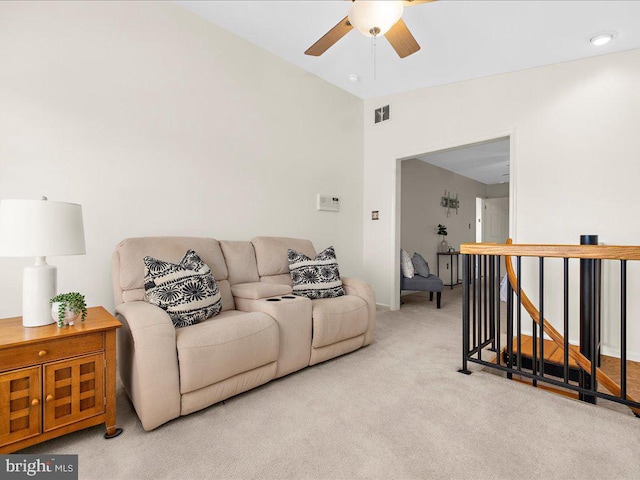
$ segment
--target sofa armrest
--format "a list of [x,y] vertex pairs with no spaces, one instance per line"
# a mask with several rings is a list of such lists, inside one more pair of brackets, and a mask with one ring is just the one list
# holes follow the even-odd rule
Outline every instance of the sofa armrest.
[[175,329],[169,316],[163,309],[144,301],[122,303],[116,307],[116,315],[123,325],[119,332],[118,359],[120,374],[126,389],[145,430],[151,430],[172,419],[181,416],[181,402]]
[[258,299],[236,298],[236,308],[241,311],[250,312],[261,312],[269,315],[278,323],[279,335],[279,351],[278,355],[276,377],[280,377],[309,366],[311,353],[312,335],[312,302],[307,298],[287,295],[291,298],[269,299]]
[[364,299],[368,307],[369,322],[363,345],[369,345],[373,340],[375,327],[376,309],[376,305],[375,294],[371,286],[367,283],[359,279],[348,277],[341,277],[341,278],[346,295],[355,295]]
[[241,298],[254,300],[259,299],[284,295],[288,295],[292,293],[292,287],[284,284],[273,284],[262,282],[253,282],[251,283],[244,283],[231,286],[232,295],[236,298]]

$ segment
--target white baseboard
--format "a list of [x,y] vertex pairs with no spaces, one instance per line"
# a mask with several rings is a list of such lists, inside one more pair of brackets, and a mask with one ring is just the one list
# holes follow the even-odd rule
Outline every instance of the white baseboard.
[[[611,347],[603,345],[601,348],[601,354],[617,358],[620,358],[620,349],[616,347]],[[636,362],[640,362],[640,352],[627,351],[627,360],[635,361]]]

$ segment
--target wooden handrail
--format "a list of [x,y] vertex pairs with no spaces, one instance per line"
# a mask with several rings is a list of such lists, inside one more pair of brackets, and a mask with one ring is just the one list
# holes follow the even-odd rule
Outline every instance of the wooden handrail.
[[[606,389],[614,395],[622,398],[621,387],[600,369],[600,368],[596,368],[596,378]],[[584,371],[591,372],[591,361],[582,354],[577,346],[573,345],[569,345],[569,354]],[[539,325],[540,313],[535,307],[523,290],[520,290],[521,303],[534,321]],[[564,350],[564,338],[545,318],[543,324],[544,331],[560,348]],[[518,290],[518,284],[511,260],[511,255],[505,254],[505,260],[508,278],[512,288],[516,293]],[[640,408],[629,407],[636,415],[640,415]],[[627,394],[626,399],[637,403],[639,402]],[[506,246],[511,245],[511,239],[508,239]],[[590,257],[580,257],[583,258],[592,258]],[[484,254],[490,254],[485,252]]]
[[517,244],[469,243],[461,245],[460,254],[513,256],[534,257],[567,258],[624,260],[640,260],[640,247],[636,246],[587,245],[539,245]]

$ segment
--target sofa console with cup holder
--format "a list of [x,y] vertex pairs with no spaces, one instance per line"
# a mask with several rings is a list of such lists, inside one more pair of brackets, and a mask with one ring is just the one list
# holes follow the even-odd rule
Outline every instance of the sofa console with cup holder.
[[[113,255],[112,274],[117,318],[124,324],[118,333],[118,363],[121,379],[145,430],[151,430],[177,417],[191,413],[258,386],[301,369],[356,350],[372,342],[375,323],[375,296],[369,284],[353,278],[341,277],[344,295],[331,298],[310,299],[292,294],[292,281],[289,269],[288,250],[292,249],[311,258],[317,256],[313,244],[307,240],[278,237],[257,237],[250,241],[221,241],[211,238],[171,237],[127,238],[117,246]],[[210,269],[220,295],[221,306],[217,315],[192,325],[175,328],[169,313],[148,301],[145,291],[145,256],[178,263],[188,250],[193,250]]]

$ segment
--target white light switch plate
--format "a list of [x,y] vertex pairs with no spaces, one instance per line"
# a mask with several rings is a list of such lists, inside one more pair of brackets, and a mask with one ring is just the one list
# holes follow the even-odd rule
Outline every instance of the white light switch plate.
[[339,197],[333,195],[319,194],[317,196],[317,210],[324,211],[339,212],[340,208],[340,201]]

